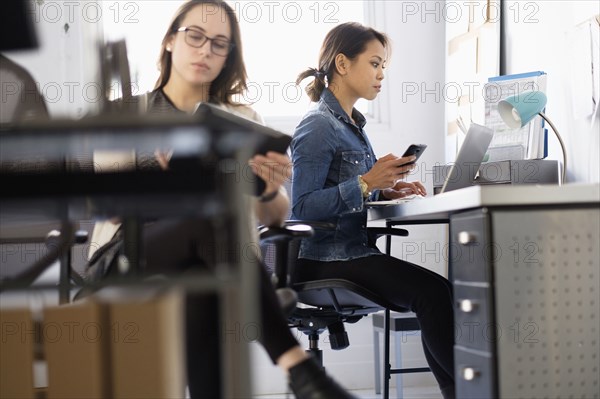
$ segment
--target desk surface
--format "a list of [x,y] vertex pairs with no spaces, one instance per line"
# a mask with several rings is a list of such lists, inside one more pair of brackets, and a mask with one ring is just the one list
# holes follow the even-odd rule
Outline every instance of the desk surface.
[[369,206],[368,220],[390,220],[406,222],[407,224],[428,221],[447,221],[453,213],[484,207],[541,206],[567,204],[595,204],[600,205],[600,184],[581,184],[576,183],[563,186],[551,185],[510,185],[474,186],[396,205],[378,206]]

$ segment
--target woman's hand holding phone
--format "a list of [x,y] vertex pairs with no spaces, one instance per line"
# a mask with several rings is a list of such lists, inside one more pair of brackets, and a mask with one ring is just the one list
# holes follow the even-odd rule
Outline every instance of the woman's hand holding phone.
[[407,149],[403,155],[402,157],[407,157],[413,155],[416,157],[413,163],[419,158],[427,147],[427,145],[425,144],[411,144]]
[[362,176],[363,179],[367,184],[369,191],[376,190],[381,190],[391,188],[395,186],[397,182],[415,168],[414,162],[417,158],[413,155],[400,158],[392,154],[387,154],[387,155],[379,159],[369,171]]
[[403,156],[399,158],[392,154],[388,154],[377,161],[369,172],[365,173],[362,177],[367,184],[369,191],[376,190],[391,190],[388,197],[384,192],[385,196],[390,199],[395,199],[414,194],[421,195],[426,195],[425,187],[419,182],[415,183],[404,183],[408,185],[401,187],[397,185],[398,181],[405,177],[411,171],[415,168],[415,164],[428,145],[422,144],[413,144],[408,147]]

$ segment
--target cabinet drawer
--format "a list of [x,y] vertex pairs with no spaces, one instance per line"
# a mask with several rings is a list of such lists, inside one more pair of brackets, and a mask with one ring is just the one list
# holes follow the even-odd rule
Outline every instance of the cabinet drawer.
[[495,367],[491,354],[482,352],[474,351],[461,347],[455,346],[454,350],[455,362],[455,372],[456,394],[457,398],[466,399],[497,398],[497,390],[495,382]]
[[454,281],[491,282],[491,272],[490,259],[493,259],[493,253],[494,247],[490,244],[491,240],[489,230],[488,213],[483,209],[482,211],[471,212],[453,216],[450,225],[450,237],[449,260],[452,267],[452,277]]
[[454,284],[455,312],[455,322],[456,326],[455,335],[455,343],[457,345],[493,353],[495,349],[497,337],[493,317],[493,300],[490,288],[487,286],[475,286],[456,283]]

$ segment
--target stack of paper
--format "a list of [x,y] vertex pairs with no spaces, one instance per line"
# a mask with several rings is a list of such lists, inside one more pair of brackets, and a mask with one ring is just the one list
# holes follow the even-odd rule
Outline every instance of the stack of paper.
[[547,155],[547,131],[544,126],[544,121],[540,116],[536,116],[530,123],[519,129],[511,129],[502,121],[497,108],[499,102],[508,97],[530,91],[539,91],[546,92],[546,73],[541,71],[527,73],[501,76],[490,78],[485,87],[485,125],[494,131],[494,137],[487,153],[487,161],[495,161],[529,159],[544,159]]

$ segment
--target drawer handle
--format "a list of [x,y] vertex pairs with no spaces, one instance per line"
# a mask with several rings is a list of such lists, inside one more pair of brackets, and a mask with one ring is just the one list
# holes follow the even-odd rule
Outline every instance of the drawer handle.
[[458,240],[459,244],[463,245],[467,245],[475,243],[477,240],[477,236],[474,234],[466,231],[462,231],[458,233]]
[[469,313],[473,312],[477,309],[478,305],[475,301],[468,299],[464,299],[459,301],[459,307],[461,311],[465,313]]
[[472,381],[478,377],[480,376],[480,372],[471,367],[464,367],[462,371],[462,378],[466,381]]

